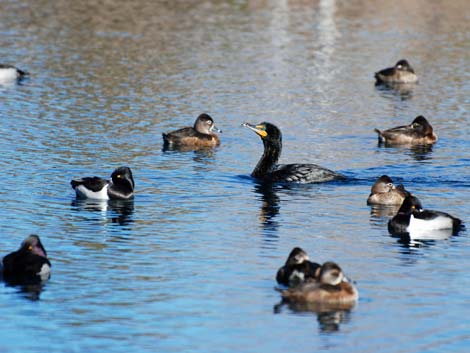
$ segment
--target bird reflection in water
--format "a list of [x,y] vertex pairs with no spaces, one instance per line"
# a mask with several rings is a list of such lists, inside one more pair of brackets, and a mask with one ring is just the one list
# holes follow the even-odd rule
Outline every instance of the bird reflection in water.
[[176,145],[163,145],[162,150],[164,152],[202,152],[202,154],[211,155],[213,155],[214,151],[214,147],[200,146],[177,145]]
[[370,220],[371,224],[379,226],[386,226],[389,219],[396,215],[401,205],[370,205],[371,209],[370,214]]
[[134,222],[134,220],[132,216],[134,211],[134,199],[126,200],[102,200],[82,199],[76,198],[71,202],[72,210],[77,211],[83,211],[96,212],[100,213],[102,218],[104,218],[112,223],[118,224],[122,226],[128,225]]
[[257,183],[254,188],[255,192],[261,195],[261,206],[259,218],[261,224],[264,230],[268,231],[271,238],[273,237],[278,238],[275,234],[278,230],[279,224],[275,219],[279,213],[280,207],[280,199],[277,193],[275,184],[271,183]]
[[213,165],[214,163],[214,158],[215,154],[213,149],[207,148],[203,148],[205,149],[199,149],[194,151],[193,158],[194,163],[195,161],[195,167],[199,170],[208,170],[208,167]]
[[417,233],[408,233],[397,235],[391,235],[392,237],[399,238],[397,242],[405,248],[416,248],[429,247],[435,245],[437,241],[441,240],[445,240],[453,236],[457,235],[457,233],[453,232],[452,229],[441,229],[437,230],[429,230],[425,232]]
[[351,318],[351,312],[355,305],[355,304],[332,305],[313,303],[294,303],[282,301],[274,306],[274,313],[281,313],[283,306],[287,306],[293,313],[306,313],[310,312],[316,315],[319,326],[319,330],[324,333],[330,333],[340,331],[340,325],[350,322]]
[[410,151],[409,155],[413,157],[416,161],[423,161],[432,159],[432,153],[433,145],[416,145],[411,147],[410,147],[409,151]]
[[47,280],[40,280],[28,282],[18,282],[10,280],[5,280],[5,285],[9,287],[14,287],[18,289],[18,293],[20,293],[23,297],[32,301],[36,301],[40,299],[40,295],[44,289]]
[[413,96],[413,91],[417,84],[411,83],[376,83],[375,86],[381,95],[386,98],[393,98],[398,97],[402,101],[411,99]]
[[409,146],[401,146],[389,145],[379,141],[377,146],[397,153],[404,153],[417,161],[426,161],[432,159],[433,145],[429,144],[420,144]]

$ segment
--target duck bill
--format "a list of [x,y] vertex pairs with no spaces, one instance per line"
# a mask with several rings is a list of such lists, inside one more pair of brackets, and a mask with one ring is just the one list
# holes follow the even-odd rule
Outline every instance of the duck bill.
[[245,123],[242,124],[242,126],[246,127],[251,130],[258,134],[259,136],[263,137],[267,136],[267,134],[265,130],[262,130],[260,129],[255,125],[250,124],[245,122]]
[[217,133],[222,133],[222,130],[221,130],[214,125],[211,130],[212,131],[219,132]]

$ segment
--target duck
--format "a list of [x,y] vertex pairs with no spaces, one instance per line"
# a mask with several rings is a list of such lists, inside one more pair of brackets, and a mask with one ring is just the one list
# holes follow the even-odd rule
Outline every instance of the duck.
[[162,133],[163,140],[165,146],[171,146],[196,147],[194,148],[203,147],[214,147],[220,145],[220,139],[217,134],[212,131],[223,132],[216,127],[211,116],[205,113],[198,115],[193,127],[186,127],[167,133]]
[[404,185],[395,186],[392,179],[387,175],[381,175],[376,181],[371,188],[371,192],[367,200],[367,205],[384,205],[388,206],[401,205],[403,201],[406,196],[406,191],[403,186]]
[[262,140],[264,147],[264,152],[250,176],[254,178],[270,182],[307,183],[318,183],[336,180],[343,180],[347,178],[343,175],[338,173],[314,164],[288,164],[278,165],[277,163],[280,157],[282,149],[282,135],[280,129],[273,124],[268,122],[263,122],[255,125],[246,122],[241,125],[246,127],[259,135]]
[[134,195],[134,189],[135,185],[131,169],[126,166],[115,168],[111,175],[111,181],[94,176],[95,177],[83,177],[85,178],[71,180],[71,186],[75,191],[78,198],[101,200],[126,200],[132,198]]
[[[454,217],[447,213],[439,211],[428,210],[424,209],[419,199],[415,196],[409,193],[405,198],[398,212],[388,223],[388,230],[391,234],[402,235],[409,235],[415,238],[424,234],[429,231],[442,230],[451,230],[452,234],[458,232],[462,226],[462,221],[458,218]],[[413,236],[415,234],[418,236]]]
[[7,82],[9,81],[20,80],[25,77],[29,75],[29,73],[18,68],[12,65],[6,64],[0,64],[0,82]]
[[354,305],[358,299],[359,295],[357,290],[353,284],[347,279],[339,265],[334,262],[330,261],[324,263],[317,270],[317,280],[308,281],[298,286],[281,291],[283,301],[289,303],[305,303],[316,304],[337,305],[341,306],[346,305]]
[[378,129],[374,130],[378,135],[379,144],[394,145],[429,145],[433,144],[438,140],[438,136],[434,132],[432,127],[428,121],[424,116],[420,115],[413,120],[411,124],[392,128],[382,131]]
[[390,67],[379,71],[374,74],[376,80],[376,84],[384,84],[391,83],[389,84],[404,83],[414,83],[418,82],[418,76],[416,75],[414,70],[406,59],[401,59],[396,63],[394,67]]
[[33,279],[47,280],[50,276],[51,268],[51,264],[47,257],[47,253],[38,235],[33,234],[27,237],[22,243],[18,250],[10,253],[3,258],[3,275],[6,280],[35,280]]
[[284,265],[277,271],[276,280],[278,283],[287,286],[295,286],[308,280],[316,278],[316,272],[320,265],[316,263],[310,261],[307,253],[303,249],[299,247],[294,247],[291,251]]

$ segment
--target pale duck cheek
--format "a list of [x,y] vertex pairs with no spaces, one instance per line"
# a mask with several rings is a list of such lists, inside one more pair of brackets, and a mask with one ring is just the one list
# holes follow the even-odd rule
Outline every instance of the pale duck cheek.
[[98,192],[94,192],[88,189],[82,185],[80,185],[76,187],[75,191],[82,197],[91,199],[102,200],[108,200],[109,198],[107,191],[108,187],[108,185],[106,185],[103,189]]
[[303,272],[301,272],[294,270],[290,276],[289,279],[289,284],[291,285],[295,285],[304,282],[305,277]]

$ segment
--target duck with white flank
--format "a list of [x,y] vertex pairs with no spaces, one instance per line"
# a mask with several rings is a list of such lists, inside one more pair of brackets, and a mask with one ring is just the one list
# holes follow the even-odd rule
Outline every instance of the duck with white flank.
[[447,230],[449,235],[457,233],[463,226],[461,220],[447,213],[439,211],[427,210],[423,208],[420,202],[415,196],[408,194],[405,198],[398,212],[388,223],[388,229],[391,234],[400,235],[410,235],[408,237],[418,239],[431,238],[433,237],[426,234],[429,232]]
[[95,177],[86,177],[79,179],[75,179],[71,181],[71,186],[75,191],[78,198],[84,198],[100,200],[124,200],[132,198],[134,195],[134,189],[135,185],[132,173],[129,167],[124,166],[115,169],[111,175],[111,181],[94,176]]

